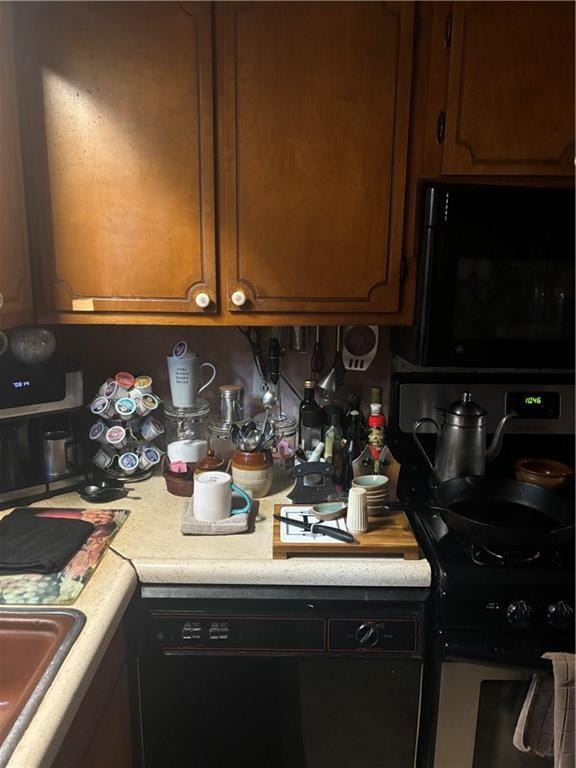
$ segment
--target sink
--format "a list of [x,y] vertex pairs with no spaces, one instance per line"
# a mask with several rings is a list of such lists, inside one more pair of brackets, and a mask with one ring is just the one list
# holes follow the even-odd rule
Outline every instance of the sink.
[[6,764],[58,670],[85,623],[85,616],[75,609],[53,609],[49,610],[1,607],[0,615],[0,768]]

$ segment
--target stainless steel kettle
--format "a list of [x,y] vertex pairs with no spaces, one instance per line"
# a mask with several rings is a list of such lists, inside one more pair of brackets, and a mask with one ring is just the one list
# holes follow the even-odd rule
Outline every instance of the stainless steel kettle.
[[[486,449],[486,412],[479,404],[472,402],[471,392],[464,392],[461,400],[454,401],[447,406],[439,409],[445,416],[441,427],[433,418],[422,418],[414,424],[412,431],[415,442],[438,481],[443,482],[453,478],[475,475],[484,476],[486,463],[497,458],[501,450],[503,433],[506,423],[517,415],[514,411],[502,417],[497,426],[490,447]],[[433,424],[439,434],[436,448],[434,465],[430,460],[417,434],[420,427],[426,423]]]

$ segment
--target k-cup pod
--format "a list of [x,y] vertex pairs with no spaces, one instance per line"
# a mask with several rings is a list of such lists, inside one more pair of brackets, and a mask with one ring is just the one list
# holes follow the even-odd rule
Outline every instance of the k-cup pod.
[[116,449],[124,448],[127,444],[128,440],[126,429],[121,426],[113,426],[108,429],[106,433],[106,440],[109,445]]
[[146,448],[140,453],[139,458],[139,465],[142,470],[145,470],[159,463],[161,458],[160,451],[156,448],[151,446]]
[[115,456],[107,451],[103,448],[100,448],[91,460],[97,467],[104,470],[109,468],[112,464],[114,462]]
[[147,375],[141,375],[136,377],[134,386],[143,394],[152,394],[152,378]]
[[135,381],[135,377],[130,372],[124,371],[119,371],[115,376],[115,381],[122,387],[127,390],[130,390],[134,385]]
[[108,384],[104,392],[104,396],[111,400],[117,400],[124,397],[128,396],[128,389],[122,386],[116,381],[112,380]]
[[90,409],[93,414],[105,418],[112,418],[116,413],[113,401],[104,396],[99,396],[93,400],[90,406]]
[[107,378],[101,385],[98,390],[98,395],[107,396],[106,391],[109,386],[115,380],[112,378]]
[[150,414],[154,410],[158,408],[159,402],[157,397],[153,395],[149,394],[144,394],[140,399],[136,401],[137,405],[136,411],[140,415],[145,415]]
[[122,420],[127,421],[135,415],[136,411],[136,402],[129,397],[125,397],[118,399],[115,403],[115,410],[118,415]]
[[106,442],[106,433],[108,426],[105,422],[100,420],[96,422],[90,427],[89,434],[89,439],[93,441],[98,442],[105,444]]
[[130,391],[128,396],[132,399],[136,401],[140,400],[143,396],[145,393],[140,390],[139,388],[135,387],[133,387]]
[[138,468],[139,464],[139,460],[137,454],[130,452],[125,452],[120,455],[118,461],[120,469],[126,474],[130,475],[134,473]]
[[182,340],[176,343],[174,347],[172,352],[172,356],[179,358],[185,357],[188,353],[188,346],[186,341]]
[[149,442],[151,442],[164,432],[164,426],[157,420],[150,416],[149,416],[141,423],[140,431],[143,439]]

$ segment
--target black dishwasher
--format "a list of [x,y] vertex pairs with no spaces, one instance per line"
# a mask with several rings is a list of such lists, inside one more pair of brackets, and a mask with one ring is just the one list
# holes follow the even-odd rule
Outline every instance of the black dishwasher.
[[428,590],[413,588],[337,588],[205,586],[201,587],[150,585],[141,587],[137,641],[142,751],[145,768],[228,768],[233,765],[260,768],[413,768],[415,762],[421,690],[424,611]]

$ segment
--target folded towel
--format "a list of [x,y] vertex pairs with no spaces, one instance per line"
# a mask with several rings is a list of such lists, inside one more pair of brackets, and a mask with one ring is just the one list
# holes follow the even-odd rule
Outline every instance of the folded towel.
[[[0,520],[0,574],[8,574],[24,572],[49,573],[61,570],[71,558],[82,546],[94,529],[94,525],[86,521],[69,517],[59,518],[55,517],[61,512],[65,514],[72,512],[55,509],[45,510],[38,508],[18,508]],[[42,516],[43,513],[51,516]]]
[[574,655],[563,653],[547,653],[542,657],[551,661],[553,668],[552,672],[540,671],[533,675],[522,709],[519,716],[513,738],[514,747],[523,752],[533,752],[541,757],[554,756],[554,768],[573,768],[575,755],[574,730],[575,697],[574,690]]
[[575,763],[575,734],[574,730],[575,714],[575,654],[553,652],[544,654],[543,658],[550,660],[553,666],[554,686],[554,768],[573,768]]

